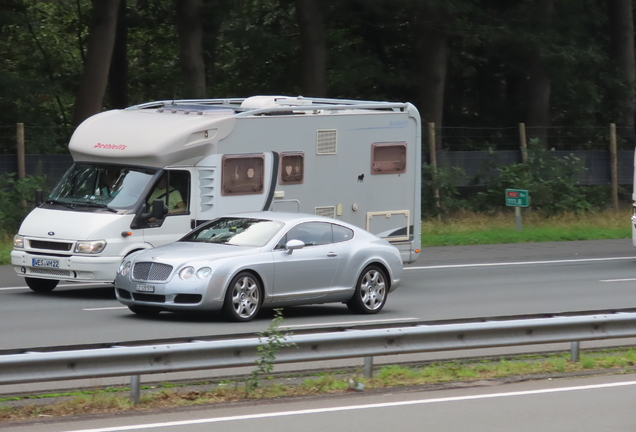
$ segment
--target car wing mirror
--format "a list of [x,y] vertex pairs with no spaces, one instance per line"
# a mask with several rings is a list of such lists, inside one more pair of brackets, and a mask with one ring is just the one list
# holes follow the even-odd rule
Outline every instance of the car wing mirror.
[[300,240],[294,239],[292,239],[287,242],[285,246],[286,252],[288,254],[292,254],[293,250],[305,248],[305,243]]

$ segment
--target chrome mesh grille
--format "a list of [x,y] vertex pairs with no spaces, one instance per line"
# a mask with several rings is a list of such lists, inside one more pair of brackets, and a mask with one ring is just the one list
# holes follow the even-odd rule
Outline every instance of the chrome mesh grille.
[[133,277],[135,280],[148,281],[163,281],[167,280],[171,273],[173,268],[172,266],[164,264],[149,262],[140,262],[135,264],[133,271]]

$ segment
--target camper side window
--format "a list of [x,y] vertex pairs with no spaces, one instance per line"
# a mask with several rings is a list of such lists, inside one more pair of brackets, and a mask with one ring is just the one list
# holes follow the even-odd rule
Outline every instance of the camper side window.
[[304,179],[304,152],[298,152],[296,153],[281,153],[280,183],[285,185],[296,184],[302,184]]
[[397,143],[376,143],[372,144],[371,171],[372,174],[396,174],[406,172],[406,153],[407,142],[399,142]]
[[222,167],[222,176],[221,195],[236,195],[259,194],[263,193],[264,189],[264,155],[250,155],[248,156],[223,156]]
[[156,199],[163,200],[168,208],[168,214],[187,214],[189,210],[190,194],[190,175],[189,171],[171,170],[163,173],[157,182],[147,200],[148,209]]

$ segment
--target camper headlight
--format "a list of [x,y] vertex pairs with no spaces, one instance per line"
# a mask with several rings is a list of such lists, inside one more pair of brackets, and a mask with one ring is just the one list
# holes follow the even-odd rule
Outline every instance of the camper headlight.
[[130,271],[132,263],[131,261],[125,261],[121,263],[118,271],[122,276],[126,276]]
[[188,266],[186,267],[185,267],[179,271],[179,277],[183,280],[189,280],[195,273],[194,267]]
[[78,241],[75,247],[75,253],[97,254],[103,251],[106,245],[106,240],[98,240],[96,241]]
[[19,249],[23,249],[24,247],[24,236],[20,235],[15,235],[14,238],[13,244],[14,248]]

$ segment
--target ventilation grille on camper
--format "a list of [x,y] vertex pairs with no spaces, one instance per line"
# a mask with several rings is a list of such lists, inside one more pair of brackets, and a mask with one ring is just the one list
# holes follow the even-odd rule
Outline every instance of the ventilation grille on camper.
[[320,216],[332,218],[335,218],[335,214],[336,208],[335,206],[325,206],[321,207],[316,207],[315,210],[315,214]]
[[333,129],[334,130],[318,130],[317,133],[316,152],[318,155],[333,154],[337,154],[337,130]]

